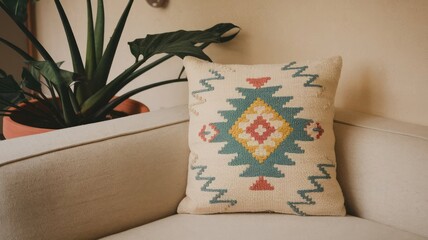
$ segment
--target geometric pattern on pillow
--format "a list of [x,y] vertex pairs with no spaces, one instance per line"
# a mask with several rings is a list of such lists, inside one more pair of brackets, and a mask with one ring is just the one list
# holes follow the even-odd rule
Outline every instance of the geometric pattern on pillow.
[[178,207],[178,213],[206,214],[228,212],[264,212],[268,211],[301,215],[345,215],[343,194],[336,179],[336,163],[334,151],[334,135],[333,131],[334,99],[343,60],[339,57],[313,62],[291,62],[284,64],[258,65],[225,65],[207,62],[191,57],[185,57],[184,64],[189,82],[189,145],[190,149],[188,177],[186,196]]

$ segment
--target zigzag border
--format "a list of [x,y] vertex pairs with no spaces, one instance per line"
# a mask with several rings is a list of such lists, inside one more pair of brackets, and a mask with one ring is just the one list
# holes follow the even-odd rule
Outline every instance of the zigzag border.
[[208,187],[215,179],[215,177],[203,177],[202,175],[207,168],[207,166],[201,166],[203,165],[195,166],[191,165],[191,170],[195,170],[199,169],[195,177],[195,179],[199,181],[203,180],[207,182],[201,187],[201,191],[208,192],[217,192],[217,194],[208,202],[212,204],[221,203],[229,203],[229,206],[233,206],[238,202],[235,200],[219,200],[227,191],[227,189],[209,189]]
[[313,84],[313,82],[320,76],[316,74],[302,74],[303,72],[307,70],[308,66],[296,67],[291,67],[296,64],[296,62],[292,62],[289,64],[280,69],[285,71],[290,70],[297,70],[292,76],[293,78],[300,77],[306,77],[310,78],[304,84],[305,87],[318,87],[322,88],[322,86],[317,84]]
[[217,80],[223,80],[224,76],[222,75],[217,71],[210,69],[209,72],[215,77],[211,78],[202,79],[198,82],[205,88],[197,90],[196,90],[191,93],[193,97],[197,100],[197,102],[192,104],[189,104],[189,111],[196,115],[197,117],[200,113],[196,111],[194,107],[198,105],[202,104],[206,102],[206,99],[198,95],[200,93],[212,91],[214,90],[214,87],[208,83],[208,81]]
[[330,174],[326,171],[325,167],[335,167],[335,165],[331,164],[318,164],[317,166],[322,174],[324,175],[320,176],[309,176],[308,179],[315,187],[315,189],[311,189],[299,190],[296,192],[306,201],[300,202],[289,202],[287,203],[290,207],[297,215],[306,216],[306,213],[300,210],[296,205],[302,204],[305,205],[314,205],[316,202],[307,194],[312,193],[319,193],[324,191],[324,189],[321,184],[316,180],[321,179],[331,179],[331,178]]

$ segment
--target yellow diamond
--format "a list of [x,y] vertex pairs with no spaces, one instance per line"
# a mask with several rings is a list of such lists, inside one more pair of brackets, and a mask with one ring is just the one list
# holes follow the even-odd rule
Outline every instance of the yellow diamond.
[[276,111],[269,105],[258,97],[243,113],[229,130],[229,133],[251,153],[254,158],[261,164],[262,164],[291,133],[293,129],[287,121]]

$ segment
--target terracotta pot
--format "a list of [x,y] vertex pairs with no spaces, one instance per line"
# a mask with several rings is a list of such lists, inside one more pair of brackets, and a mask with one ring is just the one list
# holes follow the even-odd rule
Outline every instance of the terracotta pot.
[[[15,121],[10,117],[3,117],[3,134],[6,139],[9,139],[19,137],[26,136],[43,133],[52,131],[57,130],[52,128],[44,128],[29,126]],[[131,115],[140,113],[149,112],[149,108],[145,105],[137,101],[131,99],[127,99],[115,108],[114,110],[126,113],[127,115]],[[34,100],[34,104],[39,107],[41,104]],[[27,104],[23,103],[19,105],[24,108]]]

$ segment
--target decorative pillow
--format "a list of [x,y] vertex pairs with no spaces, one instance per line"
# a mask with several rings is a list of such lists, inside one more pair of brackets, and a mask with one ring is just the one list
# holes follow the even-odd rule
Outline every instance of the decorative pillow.
[[301,215],[345,215],[343,194],[336,179],[336,166],[333,129],[334,99],[342,64],[341,56],[321,61],[311,62],[292,62],[284,64],[264,65],[224,65],[207,62],[191,57],[185,57],[184,62],[189,82],[189,101],[190,119],[189,136],[190,154],[186,198],[179,204],[178,213],[205,214],[227,212],[263,212],[268,211]]

